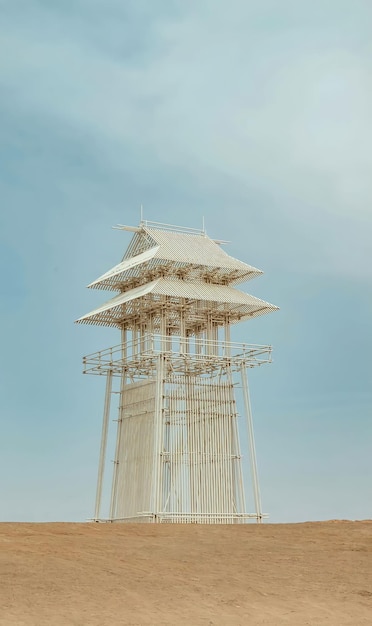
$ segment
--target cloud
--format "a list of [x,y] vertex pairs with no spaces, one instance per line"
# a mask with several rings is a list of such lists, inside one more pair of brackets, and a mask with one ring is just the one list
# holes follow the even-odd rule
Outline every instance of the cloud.
[[[356,480],[355,498],[366,503],[363,476],[367,476],[363,425],[370,412],[368,344],[371,300],[365,285],[372,277],[370,258],[371,206],[371,87],[370,0],[316,0],[306,3],[295,0],[225,1],[205,0],[132,0],[66,0],[57,4],[42,0],[2,2],[0,189],[4,208],[0,215],[6,297],[2,318],[5,371],[2,383],[2,409],[9,433],[3,473],[8,475],[15,441],[20,458],[18,484],[9,484],[8,517],[16,499],[24,504],[36,484],[44,490],[38,505],[22,506],[29,516],[39,519],[57,483],[65,485],[66,453],[71,472],[93,491],[102,387],[80,376],[80,355],[118,342],[117,334],[109,329],[75,328],[72,320],[102,302],[102,295],[82,287],[120,260],[130,235],[107,230],[117,222],[136,222],[143,201],[147,218],[198,227],[204,214],[209,234],[231,240],[228,252],[268,271],[260,280],[246,287],[256,295],[279,304],[282,312],[234,329],[236,340],[274,343],[274,367],[252,374],[258,441],[262,432],[259,460],[266,472],[265,500],[269,511],[275,511],[275,501],[289,475],[296,476],[300,459],[311,469],[321,441],[324,470],[335,474],[328,486],[311,475],[311,489],[305,492],[301,480],[291,509],[276,510],[277,519],[299,519],[303,503],[314,516],[314,499],[325,498],[353,474]],[[70,502],[70,487],[63,487],[48,516],[80,519],[90,514],[88,501],[83,505],[76,480],[76,506]],[[339,515],[357,515],[357,503],[345,510],[344,493],[339,493]],[[348,432],[338,439],[341,412],[343,421],[359,439],[351,446]],[[337,439],[338,458],[330,465],[330,448]],[[307,424],[314,430],[313,447],[308,448]],[[355,365],[355,346],[363,346]],[[343,462],[346,457],[352,460],[350,471]],[[278,428],[284,444],[277,446]]]
[[[343,2],[335,25],[333,3],[313,3],[312,9],[287,0],[279,9],[275,2],[251,3],[242,2],[222,3],[217,10],[214,4],[163,2],[156,9],[147,3],[122,4],[112,0],[106,4],[81,2],[68,9],[52,10],[41,3],[34,4],[32,29],[26,20],[8,28],[4,42],[7,60],[0,79],[12,107],[48,117],[51,122],[91,136],[101,158],[120,170],[123,154],[132,152],[135,163],[146,171],[156,168],[183,171],[189,177],[221,192],[221,186],[247,199],[253,188],[267,195],[266,218],[275,227],[280,221],[284,230],[306,231],[309,249],[317,246],[317,255],[311,268],[350,275],[358,271],[371,276],[366,254],[368,243],[365,226],[372,221],[371,138],[370,112],[372,108],[371,51],[362,21],[372,13],[368,5],[360,1],[353,11]],[[345,262],[344,249],[353,250]]]

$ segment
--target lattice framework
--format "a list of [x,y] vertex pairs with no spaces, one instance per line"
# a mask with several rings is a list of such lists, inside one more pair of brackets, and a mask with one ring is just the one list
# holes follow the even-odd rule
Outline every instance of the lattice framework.
[[[240,523],[252,518],[261,521],[262,516],[247,375],[248,369],[271,361],[271,347],[231,343],[230,325],[275,310],[275,306],[236,289],[232,285],[260,275],[261,271],[229,256],[203,232],[144,222],[131,229],[135,233],[122,262],[88,286],[96,288],[119,291],[118,295],[77,321],[83,323],[118,327],[121,331],[121,344],[84,357],[84,373],[107,376],[95,513],[95,520],[102,519],[100,514],[113,380],[118,379],[120,398],[109,521],[201,522],[206,523]],[[255,512],[247,513],[242,468],[236,388],[240,384],[247,426]]]

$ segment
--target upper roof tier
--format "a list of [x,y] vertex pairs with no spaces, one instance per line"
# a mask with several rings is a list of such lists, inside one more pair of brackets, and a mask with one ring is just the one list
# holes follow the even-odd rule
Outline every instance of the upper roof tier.
[[262,271],[230,256],[222,249],[218,243],[210,238],[203,232],[198,232],[191,229],[171,229],[149,226],[147,222],[141,222],[132,239],[121,263],[117,265],[91,283],[88,287],[122,292],[162,277],[199,281],[223,285],[239,284],[260,275]]

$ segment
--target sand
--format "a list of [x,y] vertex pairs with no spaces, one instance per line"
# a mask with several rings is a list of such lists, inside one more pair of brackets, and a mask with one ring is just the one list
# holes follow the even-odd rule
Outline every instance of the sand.
[[239,525],[235,526],[86,524],[57,523],[40,524],[0,523],[0,624],[21,626],[114,625],[140,626],[144,625],[199,626],[288,625],[341,626],[372,625],[372,523],[347,521],[277,525]]

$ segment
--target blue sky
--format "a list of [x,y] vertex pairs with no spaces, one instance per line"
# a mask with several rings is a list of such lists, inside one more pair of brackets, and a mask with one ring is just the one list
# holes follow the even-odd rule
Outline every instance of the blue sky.
[[146,218],[199,228],[205,215],[208,235],[229,240],[228,253],[264,270],[265,274],[242,288],[280,306],[281,311],[234,328],[234,340],[274,344],[274,363],[251,374],[251,387],[263,505],[272,522],[372,517],[371,334],[372,126],[371,45],[372,7],[370,1],[314,0],[310,3],[291,0],[169,1],[74,0],[68,1],[5,0],[1,2],[0,111],[0,261],[2,270],[0,414],[2,431],[0,460],[2,520],[83,520],[92,516],[103,402],[103,380],[81,376],[81,356],[118,342],[116,331],[73,325],[73,321],[102,301],[104,294],[85,289],[85,285],[119,261],[129,241],[128,234],[110,229],[116,223],[138,224],[141,202]]

